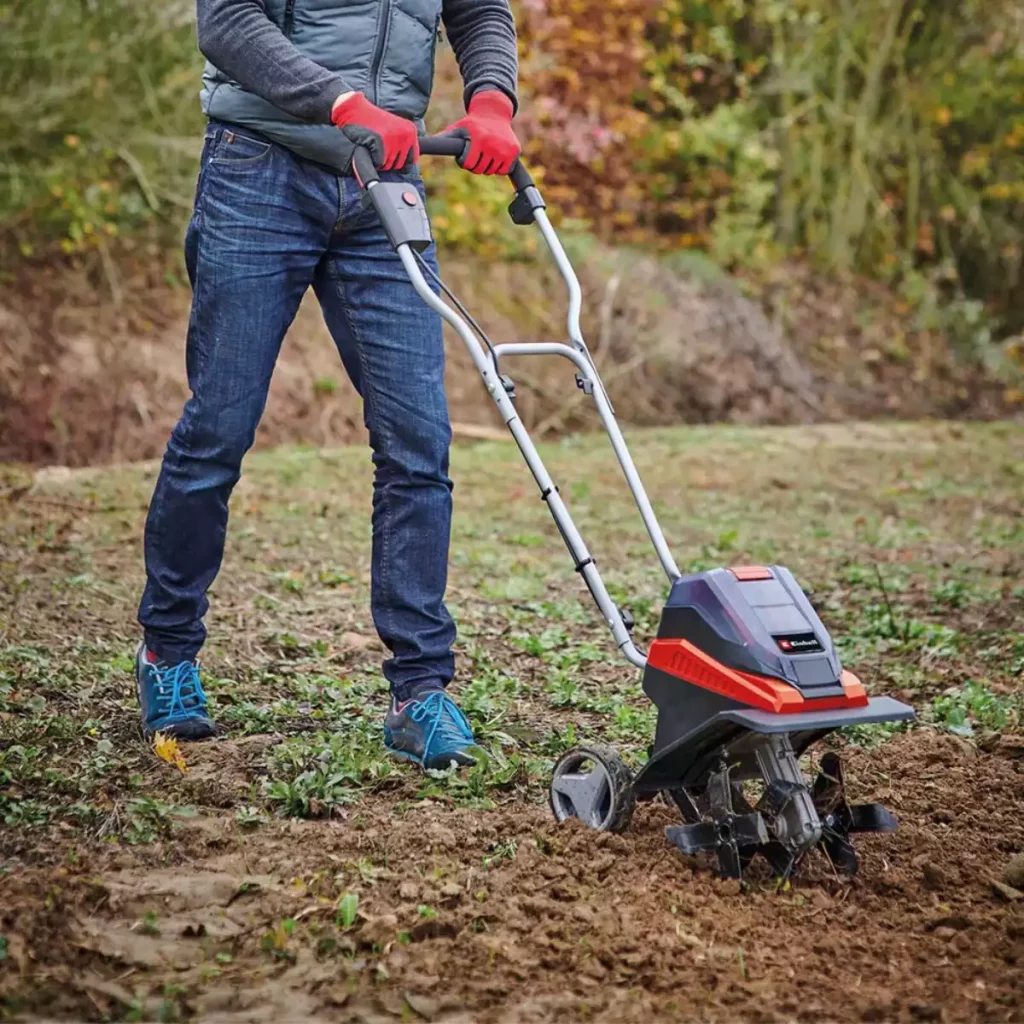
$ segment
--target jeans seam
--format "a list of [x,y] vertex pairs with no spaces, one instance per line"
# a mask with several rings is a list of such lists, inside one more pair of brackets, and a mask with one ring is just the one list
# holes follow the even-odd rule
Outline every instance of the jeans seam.
[[[204,162],[199,171],[194,212],[195,229],[195,284],[193,290],[188,329],[190,338],[198,338],[201,308],[200,299],[201,294],[200,281],[200,253],[204,224],[205,188],[206,172],[209,164]],[[151,541],[154,546],[163,546],[165,534],[163,509],[159,511],[151,525],[147,522],[148,530],[144,531],[144,549]],[[211,142],[211,153],[207,155],[212,158],[212,151],[218,143],[222,130],[218,129],[206,136]],[[201,347],[196,343],[196,364],[204,360]],[[160,475],[164,472],[162,466],[155,489],[159,490]],[[173,431],[168,441],[168,449],[173,440]],[[151,502],[157,500],[155,491]],[[201,372],[201,367],[197,364],[197,373]],[[144,626],[144,635],[148,630]],[[164,460],[167,453],[165,448]]]
[[[198,212],[195,247],[195,286],[193,290],[193,298],[191,316],[194,320],[192,324],[192,336],[195,340],[197,377],[204,372],[206,364],[206,354],[198,341],[202,311],[201,302],[201,288],[200,271],[203,230],[205,222],[204,212],[200,204]],[[199,203],[204,205],[205,201],[201,196]]]
[[345,179],[336,174],[335,179],[338,190],[338,213],[332,231],[339,231],[342,227],[344,223],[345,191]]
[[[198,335],[198,326],[202,309],[201,304],[201,288],[200,273],[202,245],[205,226],[208,183],[208,169],[213,162],[213,158],[223,136],[223,129],[218,129],[209,155],[209,162],[201,168],[197,191],[196,208],[195,278],[191,314],[195,317],[196,327],[195,334]],[[206,354],[201,347],[197,346],[197,365],[198,372],[203,372],[206,364]]]

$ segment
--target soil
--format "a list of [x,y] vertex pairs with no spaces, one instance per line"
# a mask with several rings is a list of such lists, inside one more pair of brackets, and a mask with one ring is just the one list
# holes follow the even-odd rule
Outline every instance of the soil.
[[[853,801],[879,800],[899,817],[897,834],[858,836],[859,875],[840,879],[817,853],[782,890],[757,862],[743,885],[718,879],[710,859],[682,857],[663,834],[678,814],[658,801],[638,806],[630,829],[617,836],[554,823],[544,801],[551,762],[580,739],[613,743],[636,764],[652,734],[648,703],[616,658],[510,445],[458,446],[450,597],[463,630],[456,690],[492,760],[485,772],[435,780],[387,760],[380,745],[380,654],[366,616],[368,471],[363,450],[260,453],[234,496],[231,546],[216,588],[204,674],[224,731],[215,742],[183,746],[184,774],[138,738],[130,671],[140,573],[138,542],[154,467],[46,473],[8,487],[0,514],[0,857],[0,1017],[14,1020],[391,1021],[1024,1021],[1024,899],[1003,874],[1024,847],[1024,741],[1020,715],[1024,641],[1024,567],[1019,499],[1024,437],[1012,424],[643,431],[630,440],[674,546],[714,562],[755,563],[770,544],[808,585],[848,664],[870,688],[914,703],[921,725],[907,732],[838,738]],[[543,451],[612,582],[630,591],[642,643],[655,627],[663,586],[604,444],[578,438]],[[285,817],[278,785],[298,785],[321,764],[346,777]]]
[[[1000,858],[1024,845],[1024,778],[1019,763],[980,753],[956,738],[921,731],[848,760],[858,795],[883,798],[901,819],[898,835],[861,839],[862,870],[853,882],[835,877],[822,859],[806,865],[792,888],[777,893],[759,872],[748,887],[716,879],[709,861],[683,858],[666,843],[663,830],[676,817],[663,805],[642,805],[625,835],[597,834],[573,823],[554,825],[545,809],[510,805],[484,814],[408,800],[408,791],[376,796],[339,821],[279,822],[246,836],[232,817],[204,816],[188,824],[172,842],[141,850],[82,851],[73,863],[31,867],[32,856],[0,883],[9,956],[2,975],[6,994],[28,988],[53,1017],[100,1019],[129,1010],[145,990],[153,1013],[167,990],[179,993],[178,1010],[206,1021],[355,1020],[521,1021],[694,1019],[707,1020],[1021,1020],[1024,995],[1024,899],[1008,903],[994,892]],[[334,926],[334,892],[351,881],[362,858],[387,865],[364,890],[358,921],[347,931]],[[278,960],[267,956],[267,938],[284,918],[309,923]],[[219,763],[227,779],[238,766],[239,748],[223,742],[203,748],[203,761]],[[340,957],[323,953],[329,940],[348,952]],[[417,913],[418,905],[440,909],[436,919]],[[146,914],[158,920],[148,934]]]

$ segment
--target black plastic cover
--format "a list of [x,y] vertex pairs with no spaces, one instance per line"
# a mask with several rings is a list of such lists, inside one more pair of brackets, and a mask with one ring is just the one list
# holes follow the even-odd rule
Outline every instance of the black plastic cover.
[[428,248],[432,242],[431,228],[423,202],[415,188],[402,182],[386,182],[380,181],[369,190],[369,196],[379,216],[393,248],[406,244],[421,252]]
[[634,790],[637,796],[679,786],[700,787],[721,761],[726,750],[730,766],[730,778],[738,781],[761,777],[756,752],[760,737],[766,734],[785,733],[789,735],[795,753],[800,756],[811,744],[839,728],[881,722],[914,720],[914,708],[887,697],[872,698],[867,706],[829,711],[776,714],[750,709],[734,707],[714,712],[664,747],[659,747],[634,780]]
[[509,207],[509,213],[512,220],[516,225],[528,225],[534,223],[536,210],[546,208],[546,204],[540,192],[532,183],[517,191],[516,195]]

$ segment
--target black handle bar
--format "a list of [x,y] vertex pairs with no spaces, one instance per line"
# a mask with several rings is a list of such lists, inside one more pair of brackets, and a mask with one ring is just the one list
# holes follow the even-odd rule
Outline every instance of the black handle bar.
[[[420,154],[460,158],[468,144],[467,140],[457,137],[440,135],[438,136],[420,136],[419,141]],[[379,180],[379,173],[368,150],[364,147],[357,146],[353,156],[353,167],[358,181],[364,186]],[[517,159],[509,173],[508,177],[518,193],[534,184],[532,177],[527,170],[520,159]]]
[[439,136],[421,136],[418,141],[421,154],[432,156],[448,156],[457,158],[461,156],[468,143],[466,139],[453,136],[437,135]]

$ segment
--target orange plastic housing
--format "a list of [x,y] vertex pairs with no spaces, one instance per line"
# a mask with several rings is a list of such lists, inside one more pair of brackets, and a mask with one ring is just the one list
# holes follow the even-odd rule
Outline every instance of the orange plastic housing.
[[675,677],[751,707],[777,714],[861,707],[868,705],[868,697],[860,681],[850,671],[842,670],[841,681],[844,693],[842,697],[807,698],[794,686],[781,680],[730,669],[685,639],[657,639],[652,643],[648,656],[648,665]]

